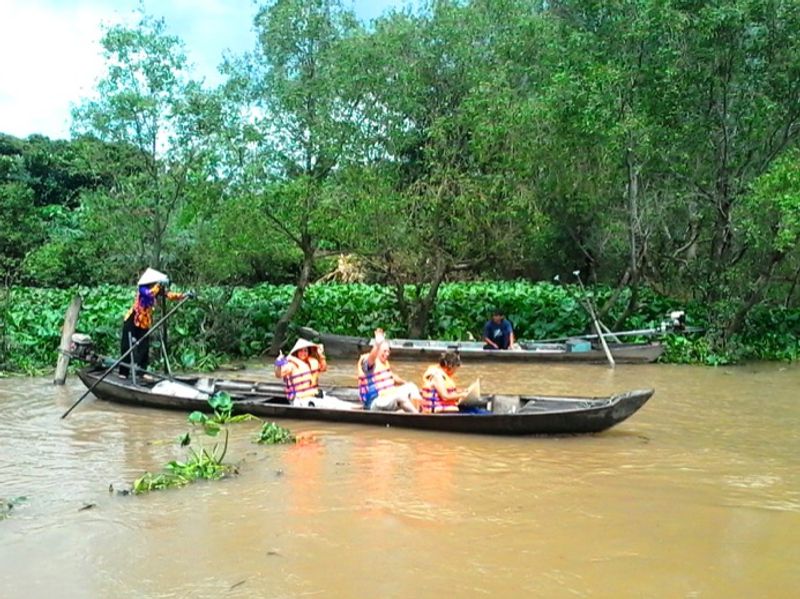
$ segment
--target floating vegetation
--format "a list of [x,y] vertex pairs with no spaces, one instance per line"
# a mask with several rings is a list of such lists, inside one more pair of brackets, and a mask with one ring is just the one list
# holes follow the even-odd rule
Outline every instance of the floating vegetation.
[[294,434],[293,434],[287,429],[273,422],[264,423],[258,436],[255,442],[262,444],[280,444],[295,443],[297,440]]
[[207,400],[214,413],[208,415],[198,411],[192,412],[187,419],[191,424],[201,426],[206,435],[216,437],[223,431],[224,438],[221,444],[217,443],[210,449],[203,448],[196,450],[190,446],[193,440],[188,432],[177,439],[181,447],[188,447],[189,455],[185,461],[173,460],[166,465],[164,472],[155,474],[148,472],[134,481],[132,488],[133,494],[142,494],[150,491],[185,486],[199,479],[218,480],[229,474],[239,473],[236,467],[223,462],[227,452],[229,436],[228,424],[249,420],[255,418],[249,414],[233,416],[233,401],[227,393],[217,393]]
[[[191,447],[192,438],[189,432],[183,434],[177,440],[180,446],[189,448],[186,461],[171,460],[160,473],[145,472],[142,476],[134,481],[130,492],[134,494],[143,494],[151,491],[185,486],[199,479],[217,480],[231,474],[238,474],[237,466],[223,463],[228,449],[229,434],[228,425],[257,418],[250,414],[233,415],[233,401],[227,393],[219,392],[209,398],[208,403],[213,411],[210,415],[197,411],[190,413],[187,419],[192,425],[202,427],[203,432],[210,437],[217,437],[223,432],[224,438],[210,449],[205,448],[195,449]],[[293,443],[298,440],[290,431],[272,422],[263,424],[256,442],[263,444],[278,444]]]
[[147,472],[133,483],[132,490],[133,494],[142,494],[150,491],[185,486],[199,479],[217,480],[229,474],[233,474],[238,472],[235,466],[222,463],[224,452],[220,455],[216,455],[217,445],[211,452],[204,449],[197,451],[190,449],[190,457],[185,461],[172,461],[167,464],[165,472],[155,474]]
[[199,411],[195,411],[190,414],[188,418],[190,423],[202,426],[205,432],[210,436],[217,436],[220,431],[224,429],[226,425],[255,419],[257,418],[250,414],[232,416],[233,406],[233,401],[228,393],[222,392],[218,392],[209,398],[208,402],[211,408],[214,410],[212,416]]
[[10,516],[13,509],[17,506],[27,501],[27,497],[21,496],[15,498],[9,499],[0,498],[0,521],[4,520]]

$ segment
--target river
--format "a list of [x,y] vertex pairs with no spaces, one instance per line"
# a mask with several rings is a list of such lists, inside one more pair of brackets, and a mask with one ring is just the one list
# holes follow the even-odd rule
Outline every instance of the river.
[[[655,387],[656,393],[637,415],[598,436],[499,438],[302,421],[282,421],[304,441],[292,446],[263,446],[252,443],[260,424],[251,422],[233,426],[229,460],[240,464],[238,477],[139,496],[124,496],[109,491],[186,454],[174,440],[190,428],[184,414],[118,406],[88,398],[65,421],[58,418],[85,389],[73,374],[65,387],[52,386],[50,378],[0,378],[0,498],[22,498],[0,523],[0,596],[5,598],[362,597],[598,597],[711,598],[796,597],[800,586],[800,365],[764,364],[713,368],[663,365],[577,366],[466,363],[457,374],[464,385],[480,375],[484,391],[598,395],[634,388]],[[354,365],[333,362],[325,382],[352,383]],[[399,361],[394,366],[406,378],[418,380],[425,364]],[[252,365],[242,376],[269,377],[269,370]]]

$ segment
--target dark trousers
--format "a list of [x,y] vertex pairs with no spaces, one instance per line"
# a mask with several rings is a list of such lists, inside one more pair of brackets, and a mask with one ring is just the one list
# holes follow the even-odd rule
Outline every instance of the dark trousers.
[[[137,327],[134,323],[134,316],[132,313],[129,318],[124,321],[121,337],[120,350],[120,357],[131,347],[131,338],[133,344],[144,336],[147,330]],[[147,337],[136,346],[132,353],[134,362],[137,367],[146,370],[149,363],[149,357],[150,337]],[[125,376],[130,375],[130,366],[131,356],[129,355],[119,364],[119,374]]]

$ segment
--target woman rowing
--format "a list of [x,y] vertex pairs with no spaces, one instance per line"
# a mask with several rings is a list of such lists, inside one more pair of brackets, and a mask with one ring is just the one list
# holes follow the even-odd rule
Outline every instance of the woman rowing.
[[[125,315],[121,334],[120,355],[124,355],[133,344],[141,340],[132,353],[132,360],[137,370],[146,370],[149,363],[149,351],[150,337],[143,337],[152,326],[157,297],[163,296],[170,300],[180,300],[186,297],[194,297],[193,293],[186,294],[167,291],[170,283],[167,275],[151,268],[147,268],[137,283],[138,287],[136,297],[133,305]],[[119,375],[126,378],[130,372],[130,363],[122,362],[119,367]]]

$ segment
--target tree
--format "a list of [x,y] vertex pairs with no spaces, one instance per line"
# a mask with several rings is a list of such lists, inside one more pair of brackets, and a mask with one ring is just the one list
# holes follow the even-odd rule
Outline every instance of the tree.
[[244,117],[237,125],[238,133],[230,133],[230,139],[247,139],[247,146],[240,152],[230,152],[227,167],[234,190],[260,208],[271,232],[296,248],[302,257],[293,298],[276,325],[269,352],[275,354],[284,342],[289,323],[301,305],[307,287],[311,282],[315,264],[327,241],[330,246],[342,213],[331,199],[335,173],[346,164],[359,158],[364,131],[362,124],[362,107],[366,99],[353,78],[356,69],[351,57],[343,52],[343,41],[361,33],[361,28],[353,14],[335,0],[277,0],[262,7],[254,18],[258,41],[255,51],[226,65],[229,80],[226,93],[231,102],[242,103]]
[[697,267],[684,271],[683,277],[706,282],[702,287],[706,300],[741,297],[743,283],[749,285],[762,269],[744,273],[736,266],[750,250],[736,230],[734,215],[748,194],[753,181],[767,171],[777,156],[800,140],[800,96],[797,91],[800,78],[800,42],[794,33],[800,25],[800,4],[792,0],[782,1],[738,0],[730,3],[681,3],[678,22],[683,30],[676,82],[682,95],[670,108],[662,107],[660,118],[670,123],[670,136],[662,140],[669,149],[671,179],[681,184],[689,222],[703,233],[676,240],[676,246],[692,249]]
[[795,149],[784,154],[772,164],[769,170],[753,182],[750,193],[742,199],[741,205],[733,215],[737,227],[743,231],[750,249],[749,256],[751,262],[744,270],[752,270],[758,273],[754,281],[749,277],[743,300],[737,307],[727,325],[725,339],[738,332],[748,313],[766,294],[781,266],[793,262],[794,268],[793,276],[794,282],[786,296],[787,305],[798,278],[800,258],[800,172],[800,150]]
[[[204,146],[198,107],[202,108],[204,92],[199,85],[188,80],[186,72],[186,59],[179,39],[166,33],[165,22],[143,15],[137,26],[130,28],[119,25],[108,28],[101,41],[108,67],[107,75],[98,83],[96,99],[86,101],[73,112],[73,131],[122,148],[121,159],[113,173],[113,183],[110,188],[82,197],[87,214],[86,227],[103,232],[109,258],[114,257],[121,272],[134,272],[146,264],[160,269],[175,258],[171,225],[190,195],[205,184],[210,154]],[[109,160],[94,156],[103,164]]]
[[484,38],[488,14],[472,12],[457,2],[433,2],[418,15],[395,13],[377,21],[374,34],[357,41],[357,52],[362,58],[364,85],[371,100],[366,113],[375,133],[371,161],[360,166],[361,190],[351,192],[348,221],[353,235],[350,243],[365,257],[382,282],[394,287],[397,307],[404,320],[408,336],[423,336],[441,284],[454,272],[496,267],[494,258],[515,239],[515,221],[507,200],[494,194],[498,188],[478,156],[473,143],[477,135],[475,102],[484,96],[479,82],[490,71],[491,51],[473,40]]

